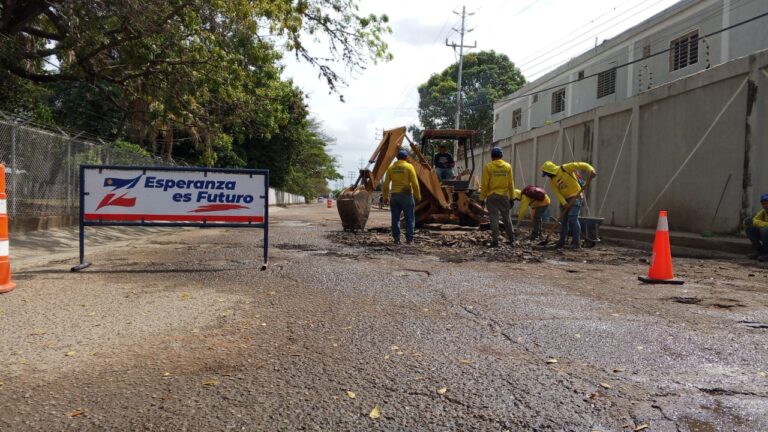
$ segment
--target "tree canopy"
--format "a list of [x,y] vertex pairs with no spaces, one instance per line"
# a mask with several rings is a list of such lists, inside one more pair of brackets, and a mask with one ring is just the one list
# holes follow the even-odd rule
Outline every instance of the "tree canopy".
[[[526,81],[522,73],[506,55],[490,51],[482,51],[465,55],[463,61],[462,86],[462,108],[460,122],[461,128],[477,130],[481,137],[485,136],[487,142],[492,139],[493,125],[493,103],[502,97],[512,93],[524,85]],[[454,63],[439,73],[432,75],[427,82],[418,86],[419,98],[418,114],[422,127],[430,129],[451,128],[455,127],[456,97],[458,63]]]
[[[318,123],[308,118],[303,94],[292,82],[282,80],[280,60],[286,51],[315,66],[333,93],[346,85],[333,65],[360,72],[367,64],[391,58],[384,37],[389,31],[387,15],[360,15],[356,0],[172,0],[158,1],[126,0],[0,0],[0,109],[30,116],[35,119],[116,139],[125,138],[164,158],[181,157],[200,164],[212,166],[257,166],[271,168],[277,186],[303,184],[296,172],[303,169],[335,179],[334,161],[326,152],[330,140],[321,133]],[[305,167],[307,155],[320,150],[325,154],[309,158],[320,166]],[[319,40],[325,46],[316,54]],[[318,148],[318,139],[327,141]]]

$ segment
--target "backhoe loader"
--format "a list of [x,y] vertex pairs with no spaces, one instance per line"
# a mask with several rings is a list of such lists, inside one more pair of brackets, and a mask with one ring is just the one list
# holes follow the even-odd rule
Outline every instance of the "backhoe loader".
[[[415,213],[417,226],[427,223],[449,223],[475,227],[487,220],[486,213],[476,199],[479,183],[474,176],[474,161],[471,157],[474,131],[468,130],[426,130],[422,132],[421,149],[406,136],[406,127],[385,130],[382,139],[370,158],[368,167],[361,169],[358,178],[354,185],[342,191],[337,200],[337,207],[344,231],[353,231],[365,229],[372,203],[372,193],[379,186],[402,144],[406,138],[410,145],[410,155],[407,160],[414,166],[421,190],[422,199],[416,203]],[[455,179],[440,181],[434,169],[426,158],[422,150],[432,150],[431,143],[435,141],[455,140],[457,144],[457,154],[463,154],[465,168]],[[467,169],[471,160],[471,169]]]

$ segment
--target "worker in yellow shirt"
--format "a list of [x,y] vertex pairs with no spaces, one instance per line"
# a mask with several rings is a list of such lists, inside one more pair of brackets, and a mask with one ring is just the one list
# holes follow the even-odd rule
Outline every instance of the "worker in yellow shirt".
[[510,244],[514,244],[514,229],[511,219],[510,214],[514,199],[514,183],[511,165],[502,160],[503,153],[500,147],[494,147],[491,152],[492,161],[484,166],[480,194],[481,204],[488,209],[492,234],[491,247],[497,247],[499,243],[499,219],[503,221],[508,239]]
[[748,256],[752,259],[757,259],[762,262],[768,262],[768,193],[763,193],[761,197],[762,210],[755,215],[751,220],[747,220],[745,231],[747,236],[756,251]]
[[518,221],[522,221],[527,211],[530,206],[533,222],[533,228],[531,236],[531,240],[535,240],[541,237],[543,224],[549,217],[549,206],[551,202],[550,198],[546,193],[544,189],[531,185],[527,185],[521,192],[521,205],[518,214]]
[[397,155],[397,161],[389,167],[386,173],[382,187],[382,192],[384,204],[390,203],[392,234],[395,244],[400,244],[400,221],[401,213],[404,213],[406,225],[406,244],[412,244],[414,235],[415,213],[415,203],[421,200],[420,188],[414,167],[406,161],[409,153],[402,148]]
[[542,175],[550,178],[550,185],[563,211],[567,212],[565,220],[561,220],[560,238],[555,248],[563,248],[570,229],[573,239],[573,248],[580,249],[581,228],[579,222],[579,214],[583,202],[582,185],[579,181],[578,170],[589,174],[590,178],[594,178],[597,174],[595,170],[590,164],[583,162],[577,162],[567,163],[559,166],[551,161],[546,161],[541,167]]

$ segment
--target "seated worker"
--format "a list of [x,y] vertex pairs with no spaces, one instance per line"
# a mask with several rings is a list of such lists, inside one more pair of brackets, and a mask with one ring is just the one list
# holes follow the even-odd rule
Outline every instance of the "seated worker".
[[438,147],[438,152],[434,155],[433,164],[440,181],[453,179],[454,175],[453,170],[455,163],[453,157],[447,150],[446,145],[442,144]]
[[589,172],[591,179],[597,175],[596,171],[590,164],[583,162],[572,162],[559,166],[551,161],[547,161],[541,166],[542,176],[550,177],[550,185],[565,214],[561,215],[561,224],[560,237],[555,248],[563,248],[570,230],[573,237],[573,248],[580,249],[581,227],[579,221],[579,215],[583,200],[582,186],[577,175],[577,171]]
[[768,262],[768,193],[763,193],[761,197],[762,210],[759,212],[750,220],[745,221],[745,232],[755,250],[748,258],[760,260],[762,262]]
[[549,206],[551,202],[550,198],[546,193],[544,189],[531,185],[527,185],[521,192],[521,205],[518,214],[518,224],[525,216],[526,211],[530,206],[533,222],[533,230],[530,239],[535,240],[542,236],[543,228],[543,224],[549,217]]

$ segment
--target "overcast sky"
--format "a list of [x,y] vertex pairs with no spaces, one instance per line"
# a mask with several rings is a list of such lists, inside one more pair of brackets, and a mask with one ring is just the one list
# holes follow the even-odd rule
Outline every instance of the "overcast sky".
[[465,5],[468,13],[467,29],[475,29],[465,37],[465,45],[478,44],[475,50],[493,50],[507,55],[522,71],[527,80],[531,81],[560,64],[594,46],[596,36],[599,43],[646,19],[677,2],[677,0],[467,0],[462,3],[451,0],[360,0],[361,13],[388,14],[393,32],[387,38],[394,59],[389,62],[370,66],[358,76],[344,75],[349,87],[341,89],[345,102],[340,101],[338,95],[329,94],[327,85],[318,78],[317,70],[286,55],[284,78],[290,78],[308,94],[310,111],[322,122],[325,131],[337,140],[331,151],[340,161],[340,173],[346,177],[351,170],[356,174],[362,159],[367,161],[379,140],[382,128],[386,129],[417,124],[418,86],[457,60],[457,53],[445,46],[445,39],[458,43],[458,34],[451,29],[460,27],[460,17],[453,13]]

